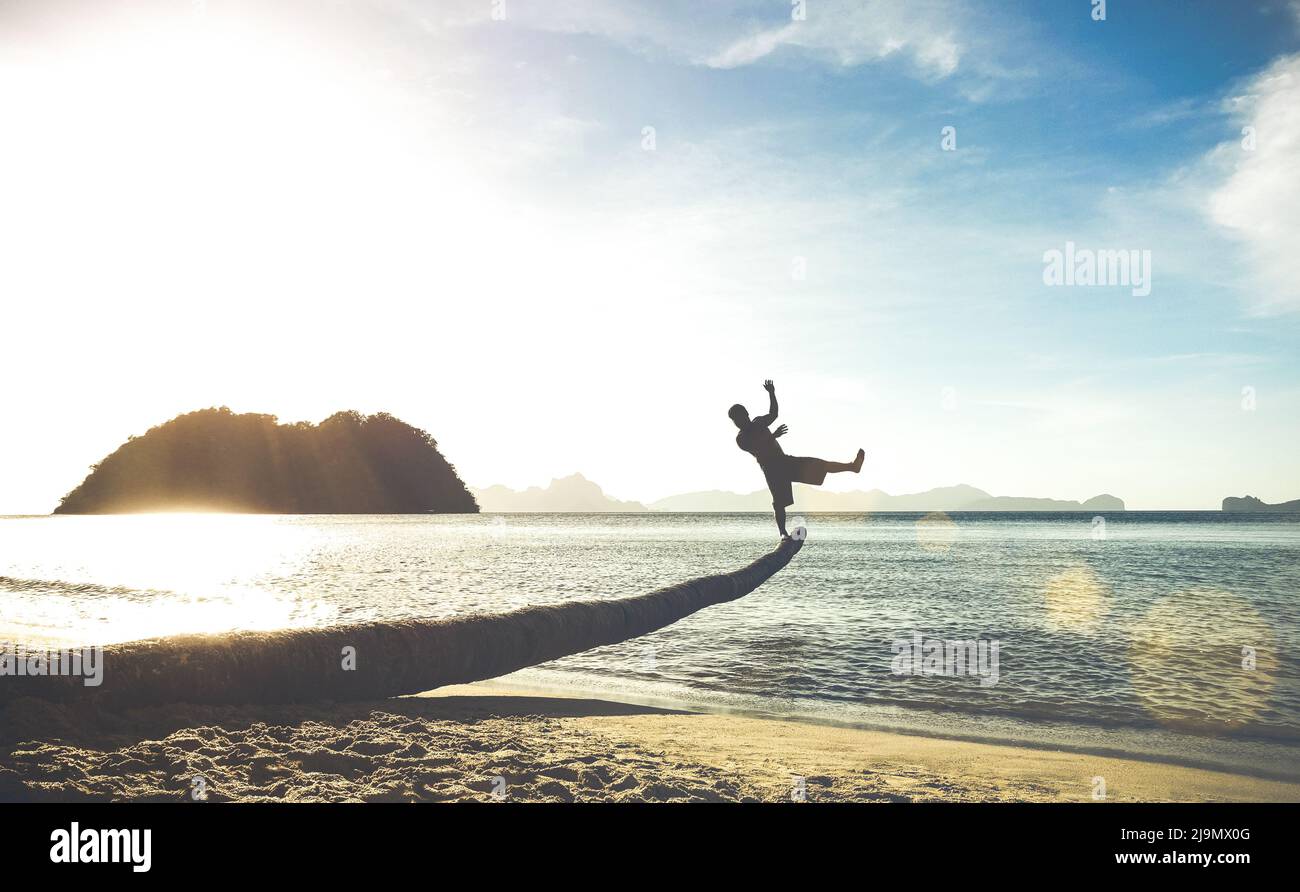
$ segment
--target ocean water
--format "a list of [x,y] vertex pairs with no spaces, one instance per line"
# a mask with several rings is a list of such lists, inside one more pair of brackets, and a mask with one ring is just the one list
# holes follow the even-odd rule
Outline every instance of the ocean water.
[[[1300,516],[1175,512],[1127,512],[1105,515],[1044,513],[806,514],[808,541],[789,567],[745,599],[705,610],[649,636],[517,672],[508,682],[672,704],[1174,760],[1300,778]],[[617,598],[742,566],[776,544],[771,518],[761,514],[284,517],[200,515],[0,518],[0,641],[42,645],[107,643],[181,633],[311,626],[363,620],[446,616],[589,598]],[[955,673],[941,661],[904,655],[916,643],[978,642],[986,662]]]

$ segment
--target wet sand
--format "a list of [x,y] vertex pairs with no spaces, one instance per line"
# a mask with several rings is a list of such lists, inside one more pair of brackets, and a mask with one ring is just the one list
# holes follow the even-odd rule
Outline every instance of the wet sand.
[[0,718],[0,801],[144,800],[189,802],[199,790],[211,801],[808,801],[916,802],[935,801],[1093,801],[1093,777],[1105,777],[1107,801],[1300,801],[1300,784],[1162,763],[1004,745],[966,742],[781,720],[688,712],[578,697],[524,693],[487,684],[442,689],[422,696],[359,703],[242,707],[166,706],[110,713],[81,706],[59,706],[30,698],[11,703]]

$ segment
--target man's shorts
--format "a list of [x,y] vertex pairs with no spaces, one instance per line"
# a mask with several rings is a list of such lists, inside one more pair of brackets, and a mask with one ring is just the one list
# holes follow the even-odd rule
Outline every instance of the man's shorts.
[[792,483],[797,482],[810,485],[823,485],[827,471],[827,463],[823,460],[815,458],[792,456],[785,456],[779,461],[763,467],[763,471],[773,498],[774,507],[786,507],[794,503]]

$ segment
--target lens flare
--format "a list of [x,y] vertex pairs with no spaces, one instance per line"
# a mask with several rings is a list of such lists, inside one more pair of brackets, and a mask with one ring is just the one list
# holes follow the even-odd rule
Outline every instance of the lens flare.
[[1110,594],[1092,570],[1084,565],[1067,568],[1047,581],[1043,594],[1047,625],[1053,630],[1088,635],[1095,635],[1110,608]]
[[1163,724],[1197,730],[1201,733],[1226,733],[1247,725],[1269,705],[1278,673],[1275,638],[1272,628],[1246,600],[1225,591],[1197,587],[1159,600],[1132,630],[1129,652],[1130,674],[1134,691],[1150,714]]
[[921,548],[928,552],[946,555],[958,537],[958,525],[944,512],[933,512],[922,517],[916,523],[916,539]]

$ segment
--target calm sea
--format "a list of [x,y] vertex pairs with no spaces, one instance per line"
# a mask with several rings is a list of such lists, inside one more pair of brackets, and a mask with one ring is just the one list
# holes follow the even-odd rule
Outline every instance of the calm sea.
[[[604,693],[651,703],[680,704],[965,737],[1144,755],[1290,777],[1300,776],[1300,515],[1130,512],[1113,514],[807,514],[808,542],[789,567],[754,593],[734,603],[709,608],[654,634],[523,671],[506,680],[523,685]],[[105,643],[179,633],[308,626],[374,619],[441,617],[577,599],[626,597],[696,576],[739,568],[775,545],[771,518],[760,514],[329,517],[187,516],[0,518],[0,641],[42,644]],[[970,666],[956,660],[958,654],[984,654]]]

